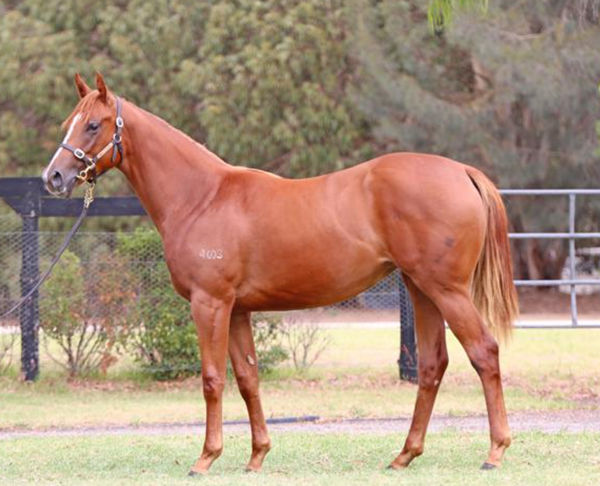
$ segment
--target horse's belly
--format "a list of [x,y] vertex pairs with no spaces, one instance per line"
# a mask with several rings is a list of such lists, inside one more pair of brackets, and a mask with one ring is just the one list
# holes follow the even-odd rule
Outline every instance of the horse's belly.
[[271,278],[263,282],[257,281],[251,282],[239,289],[236,305],[241,308],[252,310],[289,310],[330,305],[354,296],[375,284],[379,280],[394,270],[395,266],[388,262],[383,262],[373,265],[360,265],[359,268],[349,266],[337,272],[332,272],[326,268],[311,266],[296,269],[293,274],[282,275],[278,278]]

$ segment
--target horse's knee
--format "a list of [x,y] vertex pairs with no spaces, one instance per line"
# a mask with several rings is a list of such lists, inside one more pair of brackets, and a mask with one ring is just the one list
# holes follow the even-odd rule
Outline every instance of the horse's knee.
[[203,371],[202,376],[203,390],[204,396],[206,400],[212,400],[219,399],[222,395],[224,388],[225,384],[225,380],[223,376],[215,369],[210,368]]

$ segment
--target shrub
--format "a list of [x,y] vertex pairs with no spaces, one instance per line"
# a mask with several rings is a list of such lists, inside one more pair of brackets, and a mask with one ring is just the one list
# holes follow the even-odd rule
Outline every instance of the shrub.
[[138,227],[133,233],[121,233],[118,237],[117,251],[130,261],[131,269],[137,280],[136,285],[138,293],[137,306],[137,313],[140,323],[132,340],[137,362],[141,365],[142,369],[158,380],[169,380],[198,374],[201,368],[198,350],[196,330],[190,315],[189,303],[177,295],[172,287],[164,258],[160,236],[154,229]]
[[[157,232],[153,229],[138,228],[135,232],[120,234],[118,238],[117,252],[131,261],[132,273],[136,276],[138,293],[137,312],[141,324],[136,331],[132,341],[137,360],[145,371],[158,380],[176,379],[198,374],[201,370],[196,330],[191,318],[189,304],[176,294],[171,284],[163,254],[161,241]],[[278,315],[256,313],[252,318],[259,370],[264,373],[270,371],[276,366],[287,359],[288,355],[281,344],[282,319]]]
[[[46,350],[51,359],[68,371],[69,375],[73,376],[99,369],[105,371],[116,359],[113,353],[125,344],[128,334],[132,304],[135,294],[131,287],[131,277],[124,262],[115,257],[96,257],[93,279],[85,279],[86,271],[82,266],[79,257],[68,249],[46,284],[42,289],[42,302],[40,324]],[[60,350],[58,354],[50,350],[47,340],[56,342]]]
[[157,271],[157,280],[156,285],[140,296],[138,305],[141,319],[141,325],[138,329],[135,343],[137,350],[137,360],[145,371],[158,380],[169,380],[198,374],[201,369],[198,348],[196,331],[190,315],[189,303],[177,295],[171,287],[166,268],[163,263],[162,272]]
[[280,315],[268,313],[253,313],[252,318],[253,333],[258,361],[259,372],[266,373],[271,371],[282,362],[288,359],[288,354],[281,343],[283,321]]
[[317,322],[301,320],[292,314],[286,318],[281,329],[284,345],[286,349],[290,354],[295,368],[299,371],[305,371],[313,365],[330,343],[330,336],[324,334]]
[[6,372],[11,365],[13,356],[14,344],[16,340],[17,334],[12,332],[5,333],[7,334],[1,333],[0,336],[0,374]]

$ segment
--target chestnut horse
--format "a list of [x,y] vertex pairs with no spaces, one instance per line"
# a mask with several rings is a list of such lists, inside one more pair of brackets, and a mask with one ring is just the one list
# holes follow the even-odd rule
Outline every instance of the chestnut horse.
[[259,395],[257,363],[250,321],[251,311],[296,309],[333,304],[363,291],[396,268],[401,269],[415,308],[419,366],[419,382],[413,418],[405,445],[389,467],[402,469],[423,452],[425,435],[438,389],[448,362],[444,321],[462,344],[483,385],[490,426],[491,446],[483,468],[499,467],[504,452],[511,442],[500,376],[497,342],[491,333],[508,334],[518,309],[512,275],[505,209],[496,188],[480,170],[439,156],[410,153],[388,154],[344,170],[317,177],[293,180],[250,168],[230,166],[201,145],[157,117],[112,94],[98,73],[94,91],[76,74],[76,86],[81,100],[63,125],[68,132],[43,174],[44,183],[51,193],[68,198],[74,186],[116,167],[124,174],[160,232],[172,281],[177,292],[191,302],[191,310],[198,334],[206,412],[206,432],[203,450],[189,474],[205,473],[222,451],[222,395],[226,379],[226,360],[229,355],[241,394],[246,404],[252,433],[252,450],[247,470],[258,471],[271,446]]

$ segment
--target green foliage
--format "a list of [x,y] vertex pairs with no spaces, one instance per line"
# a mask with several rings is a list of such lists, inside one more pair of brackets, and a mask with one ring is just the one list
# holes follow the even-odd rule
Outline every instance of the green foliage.
[[[76,97],[71,78],[77,70],[89,79],[96,70],[101,71],[114,90],[161,117],[198,140],[207,142],[211,149],[237,164],[267,167],[287,174],[308,175],[342,167],[365,136],[364,124],[345,96],[345,88],[354,68],[347,52],[342,0],[323,2],[319,0],[285,2],[278,0],[255,2],[251,0],[190,2],[178,0],[83,2],[72,0],[26,0],[1,7],[0,24],[0,83],[3,87],[0,93],[0,170],[7,174],[38,175],[41,161],[49,159],[59,139],[59,125],[74,106]],[[127,192],[123,179],[110,174],[102,181],[103,190],[113,194]]]
[[[89,78],[96,69],[102,71],[113,89],[183,130],[232,163],[262,168],[293,176],[307,176],[338,169],[377,153],[395,150],[435,152],[482,167],[504,187],[579,187],[597,184],[600,174],[594,154],[599,149],[596,122],[600,117],[596,91],[600,74],[599,0],[567,2],[460,0],[327,0],[209,0],[202,2],[172,0],[84,2],[76,0],[25,0],[0,4],[0,172],[7,175],[36,175],[59,141],[59,126],[77,101],[71,78],[77,70]],[[559,227],[560,206],[554,203],[541,213],[537,202],[524,202],[512,207],[512,224],[535,231],[537,223],[548,231]],[[111,173],[102,180],[101,189],[109,195],[128,192],[123,177]],[[581,226],[591,226],[600,209],[586,204]],[[113,229],[117,223],[113,219],[87,223]],[[65,223],[43,221],[45,226]]]
[[[144,370],[157,380],[169,380],[199,374],[201,370],[198,348],[197,334],[190,315],[189,304],[177,295],[170,286],[156,286],[140,297],[139,308],[141,323],[135,342],[138,361]],[[163,280],[169,281],[165,271]]]
[[[199,356],[196,331],[190,315],[189,303],[176,294],[171,284],[162,251],[162,245],[159,234],[153,229],[137,228],[133,233],[123,233],[118,236],[117,253],[129,259],[132,270],[136,277],[138,291],[137,310],[141,325],[132,340],[139,364],[154,378],[160,380],[174,379],[199,374],[201,367]],[[253,317],[254,336],[260,372],[268,372],[288,357],[280,342],[282,323],[280,316],[273,314],[258,314]]]
[[0,336],[0,375],[7,371],[10,367],[12,363],[15,345],[17,338],[17,333],[2,333]]
[[97,370],[104,371],[117,360],[113,353],[123,347],[128,338],[132,305],[134,295],[130,288],[131,280],[122,261],[115,259],[107,259],[102,267],[95,270],[93,280],[86,280],[86,270],[77,255],[67,249],[42,290],[43,304],[40,310],[40,323],[44,339],[56,342],[61,353],[57,356],[53,355],[46,345],[48,355],[72,376]]
[[[599,165],[593,154],[597,146],[594,124],[600,117],[600,105],[589,101],[595,97],[600,71],[600,35],[597,12],[580,9],[571,3],[562,4],[530,0],[490,3],[485,19],[460,9],[455,14],[451,29],[431,35],[426,14],[414,0],[383,0],[374,5],[360,0],[351,12],[357,27],[353,47],[363,69],[353,94],[356,103],[371,120],[374,135],[382,151],[410,151],[438,153],[481,167],[503,187],[581,187],[597,185],[600,175]],[[522,200],[511,205],[511,219],[516,230],[563,230],[566,218],[562,199],[544,199],[545,209],[540,212],[538,200]],[[518,275],[534,278],[556,277],[566,250],[562,243],[531,242],[534,248],[517,243]],[[590,204],[577,214],[581,227],[589,226],[597,217],[600,208]]]
[[[211,1],[189,2],[184,0],[118,1],[95,2],[74,0],[26,0],[0,5],[0,127],[0,173],[7,175],[39,175],[45,161],[49,160],[60,139],[60,125],[76,104],[77,99],[72,76],[79,71],[90,81],[95,71],[101,71],[109,84],[115,91],[167,120],[196,138],[203,139],[203,131],[199,123],[196,108],[200,101],[196,93],[189,94],[178,77],[186,61],[199,62],[198,47],[201,43]],[[109,194],[120,194],[130,192],[123,177],[113,172],[102,179],[102,191]]]
[[162,250],[162,245],[159,234],[153,229],[138,228],[132,233],[123,233],[118,236],[117,252],[129,259],[132,270],[136,277],[138,291],[137,306],[137,313],[140,324],[132,340],[132,344],[136,353],[136,358],[144,370],[157,380],[168,380],[198,374],[201,370],[195,327],[190,317],[189,303],[177,295],[172,287]]
[[427,12],[428,19],[431,29],[438,32],[451,22],[455,11],[460,8],[473,8],[477,6],[483,11],[486,11],[488,6],[488,0],[430,0]]
[[253,313],[252,320],[253,334],[258,361],[258,365],[260,372],[265,373],[272,371],[275,367],[289,358],[288,354],[281,342],[283,331],[284,333],[282,316],[280,314],[268,313]]
[[189,91],[199,92],[204,104],[198,114],[206,130],[208,146],[231,162],[274,170],[286,175],[307,176],[341,168],[360,143],[364,133],[362,121],[348,101],[344,91],[353,71],[353,65],[347,51],[342,1],[300,0],[291,1],[273,0],[258,2],[252,0],[222,1],[212,7],[201,51],[202,60],[197,64],[187,63],[184,70]]

